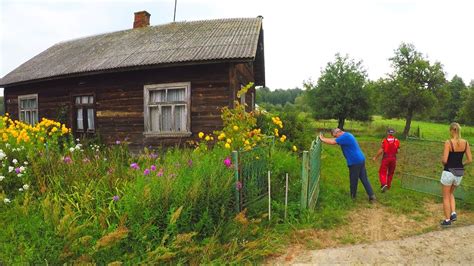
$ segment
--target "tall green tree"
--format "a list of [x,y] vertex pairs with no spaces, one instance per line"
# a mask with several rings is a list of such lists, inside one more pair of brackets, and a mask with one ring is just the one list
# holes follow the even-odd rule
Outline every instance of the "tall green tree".
[[368,98],[368,94],[363,87],[366,83],[367,74],[362,65],[362,61],[356,62],[348,57],[347,55],[343,57],[336,53],[334,62],[329,62],[326,67],[321,73],[316,85],[311,82],[305,83],[307,104],[312,107],[312,110],[316,118],[328,119],[333,118],[338,120],[338,127],[344,130],[344,124],[346,119],[350,119],[362,121],[366,121],[370,119],[370,111]]
[[442,86],[445,82],[445,75],[443,71],[442,66],[439,62],[431,63],[419,52],[415,49],[414,45],[403,43],[395,51],[395,56],[389,59],[392,64],[393,70],[388,81],[389,83],[384,93],[384,115],[388,117],[398,117],[405,118],[406,122],[403,135],[408,136],[414,114],[422,114],[431,110],[437,103],[436,93]]
[[463,93],[463,98],[465,99],[462,108],[460,109],[459,116],[459,120],[463,123],[469,124],[470,125],[474,125],[474,85],[467,90]]

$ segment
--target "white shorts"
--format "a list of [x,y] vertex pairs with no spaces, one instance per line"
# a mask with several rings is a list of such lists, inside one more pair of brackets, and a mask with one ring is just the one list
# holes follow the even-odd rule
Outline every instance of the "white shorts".
[[440,181],[443,185],[447,186],[456,185],[454,186],[459,186],[462,180],[462,176],[454,176],[451,172],[447,171],[443,171],[441,177]]

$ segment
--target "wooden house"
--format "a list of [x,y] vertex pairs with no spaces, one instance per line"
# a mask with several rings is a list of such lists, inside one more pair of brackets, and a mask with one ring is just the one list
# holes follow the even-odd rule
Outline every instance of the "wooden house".
[[[0,81],[0,87],[4,88],[5,110],[15,119],[34,124],[44,117],[64,122],[72,128],[75,136],[99,135],[105,142],[110,143],[127,138],[134,146],[150,146],[181,144],[196,137],[199,132],[211,132],[221,128],[220,109],[225,106],[233,106],[237,92],[241,87],[253,81],[257,86],[265,85],[264,52],[262,17],[178,22],[154,26],[149,25],[150,14],[145,11],[136,12],[133,29],[97,35],[59,43],[42,52],[3,77]],[[251,88],[241,100],[245,101],[252,110],[255,105],[255,90]]]

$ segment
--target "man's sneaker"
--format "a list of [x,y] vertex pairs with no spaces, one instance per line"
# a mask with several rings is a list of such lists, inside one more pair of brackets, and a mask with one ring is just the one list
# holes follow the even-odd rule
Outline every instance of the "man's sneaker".
[[388,190],[388,186],[387,185],[383,185],[381,188],[381,192],[383,193],[387,191]]
[[451,221],[452,220],[445,221],[447,220],[443,220],[440,224],[442,226],[450,226],[452,224]]
[[450,221],[456,221],[457,219],[457,215],[458,214],[455,213],[451,214],[450,219]]
[[375,203],[376,199],[375,195],[373,195],[369,197],[369,203]]

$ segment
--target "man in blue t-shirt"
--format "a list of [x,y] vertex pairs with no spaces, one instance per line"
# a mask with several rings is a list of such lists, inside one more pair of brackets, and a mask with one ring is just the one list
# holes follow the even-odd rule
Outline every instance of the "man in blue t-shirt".
[[357,187],[359,178],[360,179],[369,197],[369,201],[371,202],[375,201],[375,195],[368,179],[365,164],[365,159],[364,155],[359,146],[355,138],[351,133],[345,132],[338,128],[336,128],[330,131],[334,138],[325,138],[321,132],[320,136],[319,136],[322,142],[333,145],[338,144],[341,148],[348,165],[350,178],[350,191],[352,199],[356,199]]

